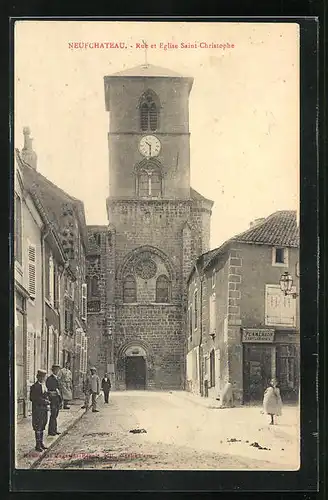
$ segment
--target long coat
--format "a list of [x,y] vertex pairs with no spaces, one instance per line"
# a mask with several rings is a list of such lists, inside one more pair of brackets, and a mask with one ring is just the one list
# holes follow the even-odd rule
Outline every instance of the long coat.
[[54,407],[60,406],[62,398],[61,397],[59,382],[57,378],[52,374],[47,378],[46,382],[46,386],[48,390],[48,392],[50,403],[51,408]]
[[278,416],[281,416],[282,412],[282,402],[280,394],[280,391],[278,387],[269,386],[265,391],[264,394],[263,402],[263,406],[265,413]]
[[101,382],[101,387],[104,392],[109,392],[111,388],[111,383],[109,378],[107,377],[106,381],[104,376]]
[[30,388],[30,400],[32,403],[32,427],[34,431],[44,431],[47,423],[48,417],[48,411],[50,403],[48,397],[48,393],[45,387],[39,382],[35,382]]
[[72,390],[73,386],[72,379],[72,371],[67,368],[63,368],[60,373],[59,377],[58,377],[61,393],[63,400],[72,400]]

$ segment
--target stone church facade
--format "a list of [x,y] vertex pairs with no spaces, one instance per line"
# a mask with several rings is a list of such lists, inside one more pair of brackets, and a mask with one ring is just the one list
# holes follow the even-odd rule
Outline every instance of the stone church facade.
[[99,373],[109,372],[115,389],[181,389],[185,385],[187,279],[197,256],[209,250],[211,208],[213,204],[190,187],[190,159],[189,96],[194,79],[151,65],[145,65],[104,77],[106,109],[109,113],[109,195],[107,199],[108,226],[88,226],[88,300],[89,358],[91,363],[97,366]]

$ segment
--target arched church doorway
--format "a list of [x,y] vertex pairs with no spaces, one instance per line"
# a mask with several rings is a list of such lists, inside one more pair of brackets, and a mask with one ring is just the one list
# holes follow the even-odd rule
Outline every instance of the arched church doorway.
[[133,347],[129,347],[125,353],[125,384],[127,390],[146,390],[146,354],[143,348],[137,346]]

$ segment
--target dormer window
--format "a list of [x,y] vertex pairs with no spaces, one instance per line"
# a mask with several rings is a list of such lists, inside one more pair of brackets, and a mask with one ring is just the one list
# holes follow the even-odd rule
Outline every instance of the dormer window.
[[284,267],[288,266],[288,250],[287,248],[279,247],[274,247],[272,250],[272,264],[273,266]]
[[140,118],[140,127],[142,131],[156,131],[158,128],[159,107],[160,108],[159,100],[156,94],[152,90],[148,90],[142,94],[139,102]]

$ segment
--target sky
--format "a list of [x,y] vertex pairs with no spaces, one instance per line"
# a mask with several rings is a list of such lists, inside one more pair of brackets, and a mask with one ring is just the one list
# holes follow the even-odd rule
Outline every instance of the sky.
[[[211,227],[211,248],[215,248],[232,236],[247,229],[253,219],[265,217],[278,210],[299,210],[299,25],[292,23],[211,23],[151,22],[29,21],[15,22],[15,42],[14,145],[23,148],[23,126],[29,126],[38,158],[38,171],[73,196],[84,201],[87,225],[107,224],[106,199],[108,195],[109,161],[107,135],[109,127],[109,116],[105,109],[103,76],[145,63],[145,51],[136,45],[144,40],[157,47],[147,49],[147,62],[195,78],[189,101],[190,125],[191,186],[214,202]],[[97,43],[123,43],[126,48],[69,48],[72,42]],[[200,42],[227,46],[200,48]],[[166,50],[160,47],[161,43],[179,46]],[[182,48],[181,44],[194,44],[197,48]]]

